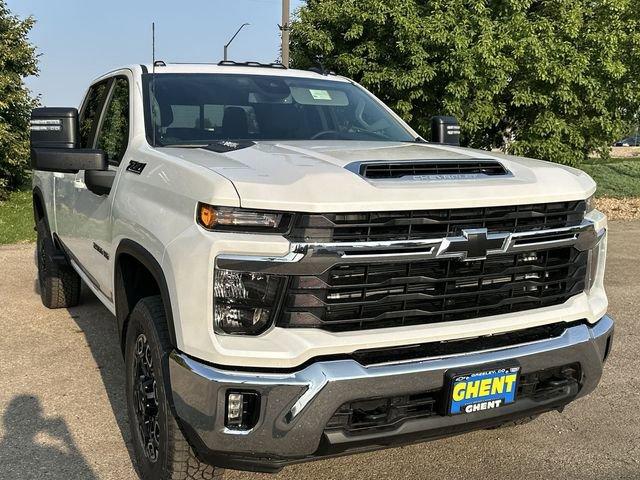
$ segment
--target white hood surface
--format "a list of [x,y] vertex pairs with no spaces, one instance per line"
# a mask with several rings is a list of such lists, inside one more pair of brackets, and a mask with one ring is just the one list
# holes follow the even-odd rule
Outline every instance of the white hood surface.
[[[242,208],[315,212],[343,212],[401,210],[436,208],[457,208],[525,204],[585,199],[595,192],[595,184],[589,176],[579,170],[552,163],[489,152],[434,144],[319,140],[315,141],[259,142],[252,146],[226,153],[218,153],[202,148],[163,148],[162,152],[211,170],[231,181],[237,190]],[[510,175],[463,178],[421,179],[416,181],[412,178],[375,180],[366,179],[344,167],[355,162],[384,161],[432,161],[436,160],[497,160],[509,171]]]

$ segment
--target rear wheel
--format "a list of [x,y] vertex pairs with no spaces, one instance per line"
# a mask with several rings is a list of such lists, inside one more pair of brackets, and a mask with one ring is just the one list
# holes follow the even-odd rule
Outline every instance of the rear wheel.
[[71,266],[54,260],[56,249],[43,218],[37,221],[37,239],[36,254],[38,270],[38,283],[42,302],[46,307],[51,309],[73,307],[79,303],[81,291],[81,279]]
[[170,351],[169,335],[165,318],[164,306],[159,296],[141,299],[131,313],[126,335],[125,357],[127,406],[138,472],[143,480],[186,480],[221,479],[224,471],[199,460],[183,435],[170,409],[161,364]]

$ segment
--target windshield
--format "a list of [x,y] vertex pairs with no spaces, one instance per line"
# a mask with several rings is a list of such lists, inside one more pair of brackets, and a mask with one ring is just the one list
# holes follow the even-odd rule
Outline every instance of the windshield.
[[149,75],[145,75],[147,137],[158,146],[206,145],[213,142],[228,140],[341,140],[415,141],[414,137],[366,91],[348,82],[274,76],[227,74],[158,74],[152,83]]

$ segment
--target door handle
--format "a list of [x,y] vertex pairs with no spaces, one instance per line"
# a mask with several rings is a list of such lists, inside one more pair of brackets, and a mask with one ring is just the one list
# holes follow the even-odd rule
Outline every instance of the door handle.
[[53,172],[54,179],[55,178],[64,178],[64,173],[58,172]]

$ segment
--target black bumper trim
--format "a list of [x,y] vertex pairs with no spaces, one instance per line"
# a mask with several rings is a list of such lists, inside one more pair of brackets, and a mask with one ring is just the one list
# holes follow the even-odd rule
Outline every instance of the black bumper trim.
[[562,412],[566,406],[574,400],[575,395],[564,401],[520,411],[497,417],[490,417],[490,412],[484,413],[487,417],[462,425],[384,437],[373,440],[366,437],[359,437],[357,441],[335,445],[330,442],[326,433],[322,435],[320,446],[312,456],[297,458],[287,458],[251,456],[236,456],[223,452],[215,451],[207,448],[194,430],[189,428],[183,429],[196,454],[200,460],[222,468],[261,473],[277,473],[287,466],[297,464],[380,450],[388,448],[394,448],[446,438],[480,430],[493,428],[520,419],[553,411]]

